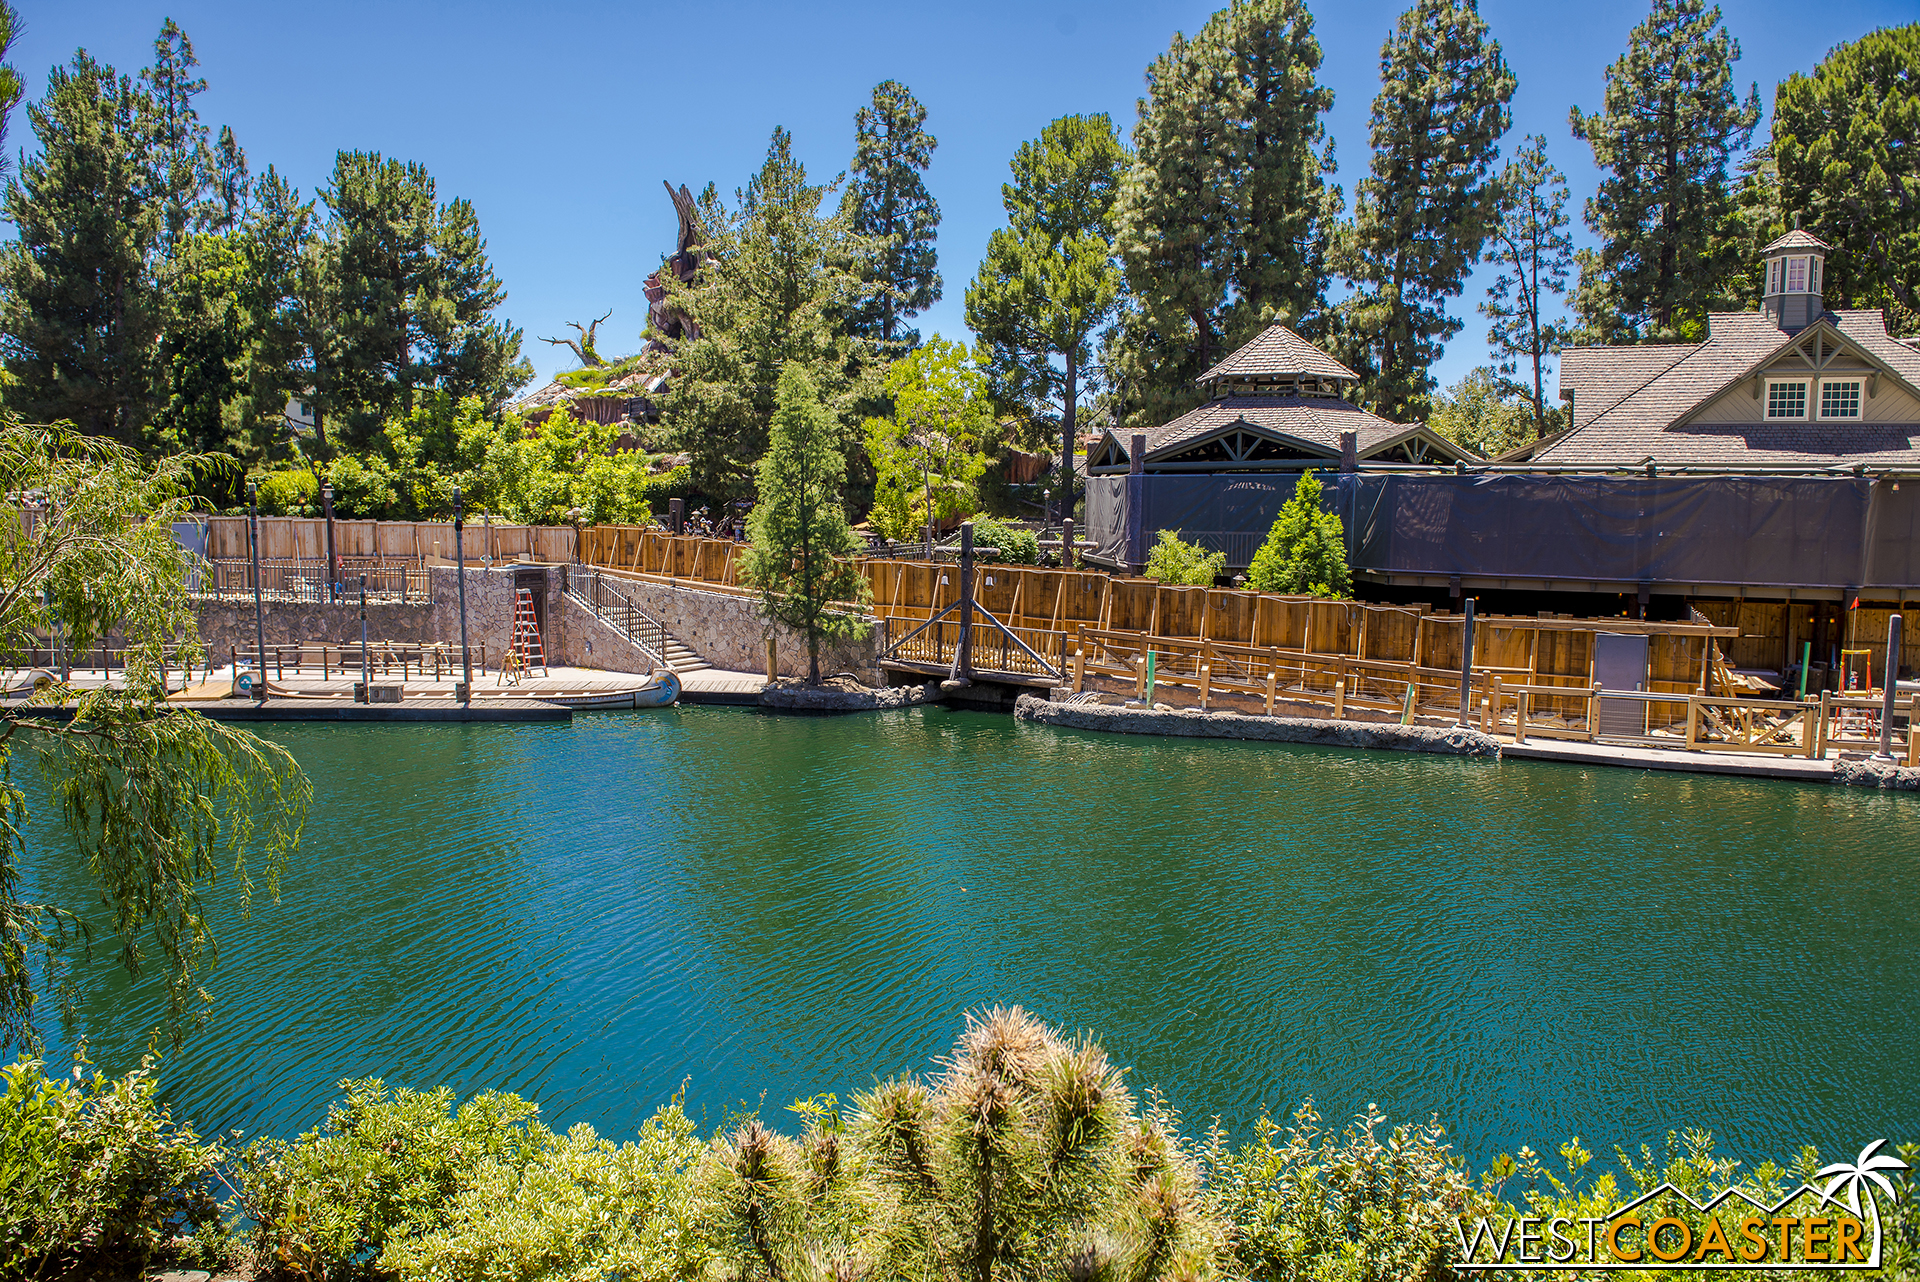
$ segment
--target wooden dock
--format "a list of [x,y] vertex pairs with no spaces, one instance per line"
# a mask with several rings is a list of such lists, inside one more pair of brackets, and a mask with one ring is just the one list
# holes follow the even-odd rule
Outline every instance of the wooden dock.
[[224,722],[395,723],[493,722],[536,723],[566,723],[574,717],[572,708],[525,697],[475,699],[465,706],[451,698],[418,698],[396,703],[361,704],[343,700],[282,698],[259,703],[249,700],[200,701],[187,706],[210,719]]

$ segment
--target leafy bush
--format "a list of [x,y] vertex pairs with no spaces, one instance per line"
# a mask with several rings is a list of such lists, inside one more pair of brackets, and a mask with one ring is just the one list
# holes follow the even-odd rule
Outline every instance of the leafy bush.
[[1343,530],[1338,515],[1321,510],[1321,485],[1311,471],[1301,473],[1294,496],[1285,503],[1249,568],[1247,586],[1255,591],[1342,598],[1351,592],[1351,577],[1346,558]]
[[1040,552],[1038,535],[1033,531],[1010,525],[989,518],[975,517],[974,522],[974,536],[976,545],[999,549],[999,561],[1011,564],[1038,565]]
[[390,1245],[442,1228],[454,1199],[471,1187],[477,1171],[487,1164],[522,1165],[543,1149],[542,1132],[521,1125],[537,1115],[537,1106],[511,1094],[485,1092],[452,1110],[452,1090],[388,1092],[381,1079],[342,1082],[347,1100],[330,1107],[325,1126],[290,1143],[271,1139],[250,1144],[238,1164],[239,1202],[253,1222],[256,1259],[268,1270],[297,1278],[334,1279],[361,1277]]
[[677,1100],[645,1123],[637,1141],[615,1146],[581,1123],[560,1137],[536,1125],[530,1132],[541,1142],[538,1152],[524,1161],[493,1159],[483,1162],[447,1207],[444,1226],[423,1236],[394,1239],[379,1258],[379,1265],[401,1279],[460,1279],[469,1282],[513,1282],[528,1278],[689,1278],[699,1276],[710,1254],[699,1229],[704,1209],[688,1171],[702,1148]]
[[1224,552],[1209,553],[1197,545],[1184,542],[1177,531],[1162,529],[1149,553],[1144,575],[1170,585],[1212,586],[1225,569],[1226,557]]
[[1385,1119],[1372,1107],[1339,1135],[1326,1128],[1309,1102],[1296,1111],[1281,1143],[1275,1141],[1282,1128],[1263,1114],[1253,1143],[1234,1153],[1216,1128],[1202,1159],[1209,1186],[1235,1230],[1235,1248],[1243,1275],[1255,1279],[1315,1279],[1322,1282],[1436,1282],[1453,1277],[1458,1219],[1482,1203],[1459,1160],[1450,1153],[1438,1123],[1393,1128],[1384,1141],[1376,1134]]
[[47,1080],[40,1060],[23,1060],[0,1070],[6,1089],[0,1100],[0,1277],[114,1276],[143,1270],[161,1248],[184,1234],[195,1234],[203,1261],[214,1264],[225,1253],[220,1210],[208,1187],[225,1152],[217,1143],[203,1144],[191,1129],[174,1123],[165,1107],[156,1101],[150,1062],[120,1079],[84,1078],[77,1066],[73,1080]]
[[260,512],[267,515],[284,516],[307,515],[319,498],[319,481],[313,472],[303,468],[271,472],[257,480],[257,501]]

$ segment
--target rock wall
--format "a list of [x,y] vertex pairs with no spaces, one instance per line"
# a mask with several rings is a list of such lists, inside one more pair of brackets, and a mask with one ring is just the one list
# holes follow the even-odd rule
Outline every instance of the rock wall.
[[1232,712],[1204,712],[1197,709],[1163,710],[1128,709],[1105,704],[1052,702],[1033,694],[1020,697],[1014,713],[1018,719],[1065,727],[1119,733],[1256,740],[1361,748],[1377,748],[1480,757],[1498,758],[1500,750],[1497,740],[1476,730],[1457,727],[1406,726],[1284,717],[1251,716]]
[[[609,580],[638,607],[659,619],[670,633],[719,669],[764,674],[766,663],[765,640],[773,626],[760,616],[755,598],[609,576]],[[870,630],[869,636],[825,648],[820,658],[822,676],[849,671],[867,685],[883,684],[875,659],[875,644]],[[808,656],[803,635],[781,626],[776,630],[779,676],[807,676]]]

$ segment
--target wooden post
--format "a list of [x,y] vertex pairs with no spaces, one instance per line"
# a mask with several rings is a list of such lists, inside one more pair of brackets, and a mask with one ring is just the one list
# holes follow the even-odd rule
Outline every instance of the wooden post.
[[1137,671],[1136,680],[1136,695],[1138,699],[1144,700],[1146,689],[1146,668],[1147,662],[1145,656],[1138,656],[1133,661]]
[[1414,682],[1409,682],[1406,689],[1401,720],[1401,725],[1409,725],[1413,723],[1416,706],[1416,686]]
[[1461,657],[1461,668],[1458,724],[1466,727],[1469,723],[1473,645],[1474,641],[1475,598],[1468,597],[1464,606],[1464,628]]
[[1901,646],[1903,618],[1897,609],[1890,615],[1883,679],[1884,686],[1880,748],[1874,759],[1893,762],[1892,745],[1892,723],[1896,707],[1898,662]]
[[1483,719],[1482,732],[1492,733],[1497,727],[1500,716],[1500,706],[1502,698],[1502,687],[1501,678],[1497,675],[1492,678],[1487,705],[1487,714]]
[[1524,689],[1517,695],[1516,711],[1515,744],[1524,744],[1526,740],[1526,726],[1528,705],[1531,697],[1531,689]]
[[1820,694],[1818,741],[1816,759],[1824,760],[1827,754],[1828,744],[1828,727],[1831,708],[1831,692],[1824,690]]
[[1336,679],[1334,690],[1333,715],[1336,720],[1345,718],[1346,684],[1345,677]]
[[[1275,696],[1277,673],[1270,669],[1266,676],[1265,688],[1265,714],[1272,717]],[[1920,699],[1916,699],[1916,704],[1920,706]]]
[[1210,688],[1211,664],[1202,661],[1199,670],[1199,699],[1201,711],[1206,711],[1208,707]]
[[1920,694],[1910,698],[1909,709],[1908,750],[1905,763],[1910,767],[1920,766]]
[[769,684],[775,684],[778,680],[778,668],[777,637],[769,636],[766,640],[766,659],[767,679]]
[[1804,709],[1802,716],[1802,729],[1804,756],[1812,760],[1816,754],[1816,748],[1819,741],[1818,731],[1815,721],[1816,711],[1811,700],[1803,697],[1801,701]]
[[1077,627],[1075,649],[1073,664],[1073,676],[1072,689],[1074,693],[1082,692],[1084,683],[1085,647],[1085,628],[1084,623]]
[[1698,749],[1698,733],[1699,707],[1697,696],[1689,695],[1687,701],[1685,748],[1690,751]]

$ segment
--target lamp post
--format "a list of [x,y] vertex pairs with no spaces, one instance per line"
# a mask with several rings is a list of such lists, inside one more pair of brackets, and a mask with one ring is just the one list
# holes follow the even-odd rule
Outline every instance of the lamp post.
[[322,481],[321,492],[326,528],[328,599],[330,603],[338,599],[341,586],[336,549],[333,504],[333,492],[330,481]]
[[256,619],[257,663],[253,692],[257,702],[263,705],[267,698],[266,682],[264,672],[264,617],[258,543],[257,485],[250,480],[248,484],[250,551]]
[[453,489],[454,529],[455,536],[463,678],[458,694],[459,701],[463,707],[470,705],[471,693],[471,664],[468,643],[466,599],[464,576],[463,519],[460,491],[457,486]]

